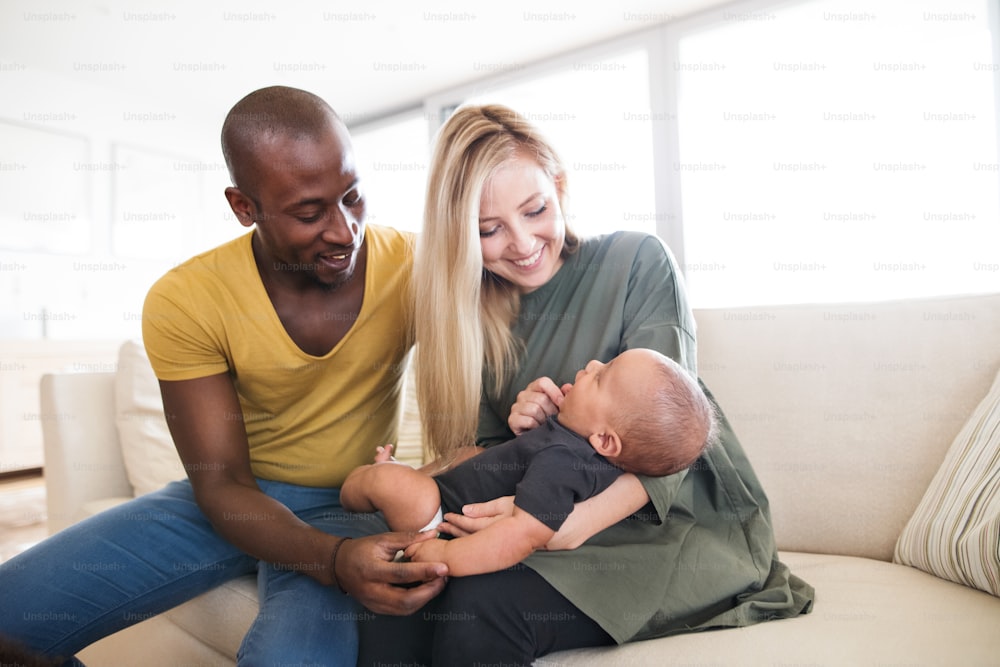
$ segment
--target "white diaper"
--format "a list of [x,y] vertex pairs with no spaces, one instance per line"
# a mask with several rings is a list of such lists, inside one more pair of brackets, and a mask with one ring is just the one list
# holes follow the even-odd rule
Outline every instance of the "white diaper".
[[435,515],[429,523],[419,531],[422,532],[427,531],[436,528],[439,524],[443,522],[443,512],[441,507],[439,507]]
[[[433,519],[423,528],[418,532],[422,532],[435,529],[438,524],[443,523],[443,510],[439,507]],[[401,562],[404,558],[404,550],[399,550],[395,555],[394,562]]]

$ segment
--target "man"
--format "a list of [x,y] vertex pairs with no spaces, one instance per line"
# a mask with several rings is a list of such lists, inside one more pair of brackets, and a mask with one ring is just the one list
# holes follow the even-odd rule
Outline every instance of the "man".
[[[394,439],[402,371],[412,340],[409,288],[412,237],[387,228],[365,228],[365,206],[347,129],[330,106],[310,92],[273,86],[251,93],[232,108],[223,125],[222,144],[233,185],[224,192],[235,215],[252,232],[177,266],[152,286],[143,311],[143,338],[160,385],[167,421],[189,477],[62,532],[0,568],[0,585],[11,604],[0,615],[0,631],[49,655],[68,655],[138,619],[166,609],[236,576],[256,571],[261,591],[261,612],[241,646],[239,657],[244,664],[354,664],[358,644],[354,620],[363,605],[374,612],[411,614],[442,590],[447,569],[442,563],[392,563],[395,552],[428,536],[381,532],[385,525],[348,515],[340,508],[338,487],[352,467],[366,462],[374,447]],[[116,576],[100,578],[88,570],[74,572],[66,563],[96,562]],[[46,615],[22,614],[21,604],[46,610]]]

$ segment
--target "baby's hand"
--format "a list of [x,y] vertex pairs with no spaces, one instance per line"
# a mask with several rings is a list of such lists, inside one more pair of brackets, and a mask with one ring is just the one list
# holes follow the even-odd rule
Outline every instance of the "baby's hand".
[[412,544],[406,548],[404,553],[407,558],[414,562],[443,562],[446,553],[447,541],[439,539],[429,539],[424,541]]
[[394,446],[392,444],[388,444],[377,448],[377,452],[374,459],[375,463],[396,462],[392,455]]

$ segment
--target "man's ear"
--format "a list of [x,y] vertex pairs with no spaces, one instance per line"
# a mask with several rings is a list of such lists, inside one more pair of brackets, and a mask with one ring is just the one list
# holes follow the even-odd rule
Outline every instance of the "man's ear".
[[225,190],[225,195],[232,210],[242,225],[246,227],[251,227],[254,223],[254,212],[255,208],[252,200],[243,193],[237,187],[227,187]]
[[592,434],[588,439],[592,447],[600,454],[606,458],[613,459],[620,455],[622,447],[620,438],[615,431],[610,429],[605,432]]

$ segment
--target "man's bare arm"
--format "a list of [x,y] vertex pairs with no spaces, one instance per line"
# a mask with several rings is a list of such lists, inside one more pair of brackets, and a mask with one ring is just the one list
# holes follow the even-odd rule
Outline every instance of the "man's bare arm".
[[[446,568],[440,563],[409,564],[391,563],[394,553],[420,537],[395,534],[350,540],[339,547],[336,574],[331,566],[331,558],[342,537],[327,534],[308,525],[282,504],[263,493],[257,485],[250,466],[249,447],[242,419],[242,410],[230,377],[226,373],[192,380],[160,382],[165,412],[172,437],[191,482],[198,505],[219,533],[237,547],[256,558],[302,572],[327,585],[337,583],[371,609],[387,613],[412,613],[443,589]],[[415,588],[401,589],[391,584],[423,582]]]

